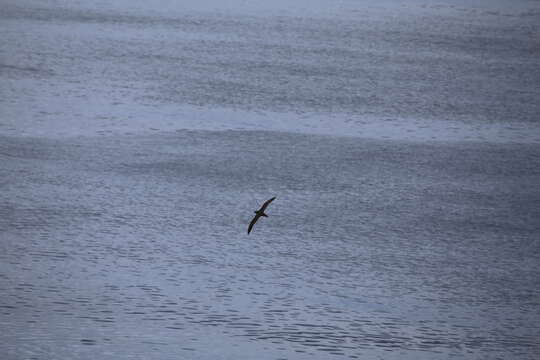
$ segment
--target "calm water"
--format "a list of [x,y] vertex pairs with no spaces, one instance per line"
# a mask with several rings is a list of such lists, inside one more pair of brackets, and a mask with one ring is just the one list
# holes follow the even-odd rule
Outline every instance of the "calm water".
[[[5,0],[0,7],[0,358],[5,359],[356,359],[537,359],[540,355],[540,206],[539,50],[540,8],[536,2],[462,1],[364,1],[226,2],[124,1],[106,2]],[[245,234],[254,209],[271,196],[278,196],[250,235]]]
[[298,131],[366,137],[431,140],[458,140],[540,142],[540,130],[538,125],[540,70],[540,4],[528,1],[514,1],[513,5],[489,1],[445,4],[444,0],[428,5],[419,0],[372,2],[345,1],[339,2],[312,1],[306,10],[298,10],[288,2],[284,4],[228,7],[211,0],[181,6],[171,1],[148,2],[116,0],[115,5],[83,2],[25,1],[4,0],[0,17],[1,44],[0,51],[0,99],[1,131],[6,134],[47,136],[88,135],[188,128]]
[[[0,267],[2,350],[10,358],[62,358],[106,356],[113,358],[328,358],[333,356],[426,359],[455,357],[532,359],[540,353],[539,302],[539,211],[540,149],[536,146],[389,142],[265,132],[205,132],[185,131],[172,135],[91,138],[68,141],[2,138],[1,257]],[[245,233],[253,210],[272,195],[277,197],[249,236]]]

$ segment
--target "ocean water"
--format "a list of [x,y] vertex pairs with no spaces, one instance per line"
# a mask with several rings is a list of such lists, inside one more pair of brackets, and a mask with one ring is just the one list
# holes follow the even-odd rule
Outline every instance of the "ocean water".
[[538,88],[540,81],[539,4],[528,1],[505,2],[479,1],[468,4],[412,1],[346,1],[336,2],[316,1],[303,9],[277,2],[273,6],[257,3],[201,1],[179,5],[172,1],[138,2],[114,1],[115,5],[97,2],[25,1],[4,1],[0,13],[2,37],[0,51],[2,134],[55,137],[195,129],[218,130],[272,130],[382,138],[425,140],[470,140],[500,142],[540,142]]
[[[368,2],[208,2],[126,2],[2,1],[0,9],[0,348],[1,359],[451,359],[536,359],[540,354],[540,206],[539,64],[539,5],[534,2]],[[249,236],[246,231],[254,210],[273,195],[277,197]]]
[[[2,295],[2,351],[9,358],[74,358],[139,358],[357,358],[533,358],[540,352],[538,303],[539,275],[538,209],[539,150],[536,146],[416,143],[266,132],[238,132],[183,131],[169,135],[87,138],[70,141],[2,138],[2,253],[0,286]],[[254,209],[271,196],[278,196],[249,236],[245,233]]]

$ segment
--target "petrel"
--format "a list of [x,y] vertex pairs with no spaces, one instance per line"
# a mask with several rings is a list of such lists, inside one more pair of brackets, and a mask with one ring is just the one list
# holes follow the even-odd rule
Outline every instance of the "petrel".
[[248,235],[251,231],[253,226],[261,216],[264,217],[268,217],[264,212],[264,211],[267,207],[276,197],[273,197],[265,202],[261,207],[259,210],[253,212],[256,214],[255,216],[250,223],[248,229]]

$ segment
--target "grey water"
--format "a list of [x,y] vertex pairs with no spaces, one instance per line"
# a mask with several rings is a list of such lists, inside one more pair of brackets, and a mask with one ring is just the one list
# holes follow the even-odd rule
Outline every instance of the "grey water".
[[[182,131],[166,136],[95,138],[64,141],[2,138],[2,201],[0,227],[2,231],[2,260],[0,264],[2,351],[10,358],[94,358],[98,355],[116,358],[324,358],[333,356],[399,358],[533,358],[540,352],[539,303],[539,211],[540,150],[535,146],[387,142],[283,133]],[[278,196],[249,236],[245,233],[252,213],[267,197]]]
[[[24,0],[0,3],[0,359],[437,359],[536,359],[540,354],[540,157],[538,36],[540,10],[535,2],[368,2],[278,2],[274,4],[206,1],[179,3],[174,1],[97,3]],[[276,197],[249,235],[246,230],[255,209],[272,196]]]
[[2,133],[16,135],[61,136],[136,132],[141,129],[169,131],[184,128],[293,131],[384,138],[540,142],[538,127],[540,68],[538,64],[540,28],[538,24],[540,5],[529,1],[478,1],[461,3],[441,1],[348,1],[274,2],[273,6],[260,1],[250,7],[240,0],[223,3],[212,0],[184,2],[164,1],[117,1],[113,4],[88,2],[22,1],[3,0],[0,15],[1,42],[0,55]]

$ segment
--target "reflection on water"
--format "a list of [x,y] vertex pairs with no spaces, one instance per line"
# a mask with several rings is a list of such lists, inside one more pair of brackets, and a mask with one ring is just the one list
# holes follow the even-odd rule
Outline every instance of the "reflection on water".
[[[253,132],[184,132],[168,136],[110,138],[57,141],[5,138],[0,143],[2,189],[0,207],[0,294],[1,350],[10,358],[94,358],[98,355],[119,358],[174,358],[196,354],[201,358],[290,358],[369,357],[427,359],[455,357],[530,359],[540,354],[538,318],[538,212],[539,148],[525,145],[492,146],[477,144],[420,144]],[[248,238],[245,233],[254,208],[269,196],[278,196],[266,217]]]

